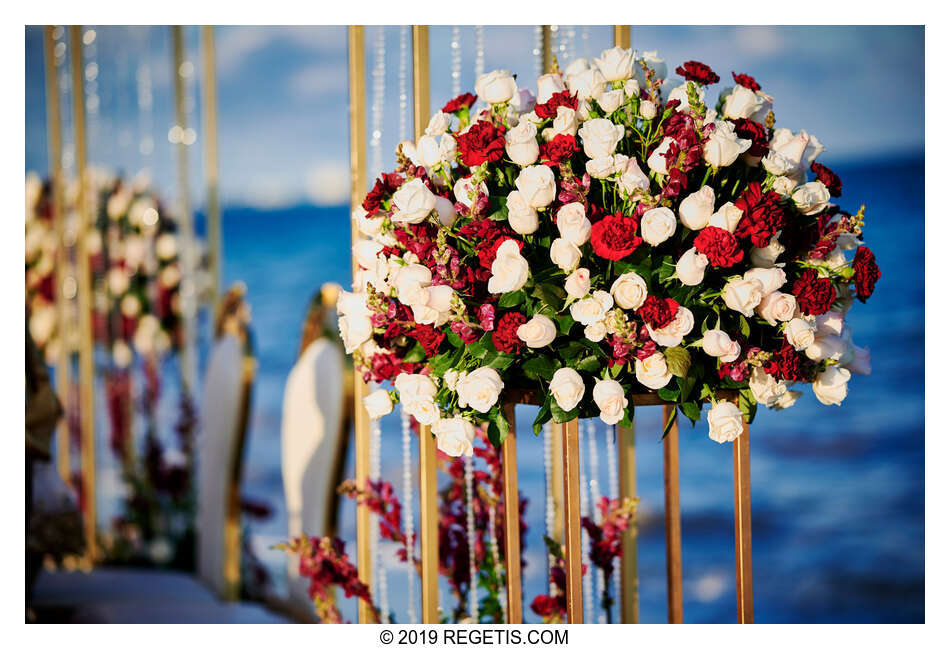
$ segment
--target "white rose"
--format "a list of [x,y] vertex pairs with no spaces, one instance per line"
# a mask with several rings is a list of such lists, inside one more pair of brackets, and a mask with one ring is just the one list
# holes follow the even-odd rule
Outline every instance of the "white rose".
[[455,295],[455,291],[449,285],[441,285],[437,286],[430,286],[425,289],[426,295],[426,300],[424,304],[412,304],[414,320],[421,324],[434,324],[440,327],[448,321]]
[[529,276],[529,267],[527,262],[521,255],[517,244],[513,239],[508,239],[498,247],[496,257],[491,266],[492,275],[489,279],[488,286],[489,292],[495,294],[506,293],[518,290],[524,286]]
[[588,158],[595,158],[612,156],[619,142],[623,137],[625,128],[621,125],[617,125],[606,119],[600,118],[586,121],[577,132],[582,139],[584,152]]
[[441,111],[439,111],[432,116],[425,130],[426,135],[435,136],[444,134],[448,129],[451,123],[451,116]]
[[745,280],[756,279],[762,283],[763,293],[767,295],[780,289],[786,282],[786,274],[781,268],[754,268],[745,272],[743,276]]
[[661,81],[667,77],[667,67],[664,59],[659,58],[657,50],[643,52],[635,67],[636,77],[641,85],[645,85],[645,74],[639,62],[641,62],[654,71],[654,78]]
[[537,127],[529,121],[525,120],[521,122],[515,127],[507,131],[505,135],[506,145],[506,152],[513,162],[523,167],[534,164],[537,160],[539,155],[539,146],[537,140]]
[[558,106],[555,117],[550,127],[545,129],[542,134],[545,141],[549,141],[558,135],[568,135],[573,137],[577,134],[578,117],[575,110],[566,106]]
[[599,290],[594,292],[589,296],[581,299],[571,305],[570,310],[570,314],[574,320],[586,326],[603,320],[606,316],[607,311],[613,307],[614,300],[610,294],[604,291]]
[[644,360],[637,358],[635,363],[636,377],[639,382],[648,388],[653,389],[659,389],[667,385],[672,378],[672,374],[669,370],[664,356],[661,352],[657,352]]
[[583,397],[586,389],[582,378],[578,372],[571,368],[560,368],[555,372],[549,385],[549,389],[557,404],[563,411],[571,411],[579,404]]
[[437,448],[450,457],[473,456],[473,444],[476,434],[475,427],[468,421],[460,417],[448,419],[441,419],[432,426],[432,432],[435,436]]
[[707,355],[718,358],[724,363],[728,363],[737,359],[741,352],[741,347],[737,341],[732,340],[726,332],[716,329],[711,329],[704,332],[702,342],[702,349]]
[[839,361],[849,350],[849,341],[839,336],[830,334],[826,335],[816,336],[814,341],[805,351],[806,356],[813,361],[832,360]]
[[694,325],[694,316],[687,308],[680,306],[673,320],[665,326],[659,329],[653,329],[649,324],[647,327],[651,339],[660,345],[667,347],[674,347],[682,343],[683,337],[691,331]]
[[536,99],[532,92],[528,89],[520,89],[513,97],[509,107],[509,111],[514,111],[515,115],[529,112],[533,112],[536,103]]
[[588,69],[566,77],[567,86],[571,93],[576,93],[578,100],[585,100],[591,98],[597,98],[603,91],[606,85],[606,81],[602,73],[597,69]]
[[363,315],[355,314],[353,315],[344,315],[339,317],[338,322],[339,331],[347,354],[353,353],[358,347],[372,336],[373,330],[371,319],[368,315]]
[[682,255],[676,265],[675,275],[684,285],[691,286],[695,286],[701,283],[704,277],[705,271],[709,263],[707,256],[698,252],[693,246]]
[[710,219],[715,211],[715,192],[709,185],[705,185],[682,200],[678,209],[680,221],[686,228],[696,231],[700,230],[710,224]]
[[639,189],[649,191],[650,185],[650,180],[639,166],[635,158],[629,158],[623,171],[619,179],[619,186],[625,195],[629,196]]
[[785,247],[778,241],[782,231],[778,231],[772,238],[767,246],[763,248],[753,247],[750,252],[750,260],[753,266],[759,268],[770,268],[774,267],[779,256],[785,251]]
[[480,75],[476,81],[475,86],[476,93],[480,99],[489,104],[497,104],[509,101],[515,94],[518,90],[517,85],[515,80],[508,70],[496,70]]
[[591,159],[586,162],[585,169],[592,178],[603,179],[610,177],[616,173],[616,166],[614,156],[607,156],[607,157]]
[[[359,232],[365,236],[369,237],[373,237],[381,232],[384,219],[382,216],[368,217],[362,207],[360,207],[353,212],[353,217]],[[159,236],[159,241],[162,239]]]
[[371,419],[377,420],[393,411],[393,404],[388,391],[384,390],[375,390],[370,394],[363,398],[364,407]]
[[553,342],[557,334],[557,330],[556,326],[552,320],[546,316],[540,314],[536,314],[524,324],[519,326],[517,330],[517,335],[519,339],[525,342],[528,347],[533,348],[538,348],[545,347]]
[[442,154],[440,148],[439,142],[434,136],[428,135],[424,135],[418,139],[416,147],[417,156],[424,167],[433,167],[442,163]]
[[797,181],[787,176],[776,176],[772,185],[772,190],[783,196],[790,196],[798,185]]
[[459,398],[459,407],[470,407],[479,412],[486,413],[495,405],[504,386],[502,379],[496,370],[490,367],[481,367],[467,374],[459,379],[456,388]]
[[410,264],[399,268],[390,276],[391,284],[396,290],[398,300],[406,305],[423,304],[429,299],[425,289],[431,284],[432,278],[431,272],[427,267],[420,264]]
[[839,311],[832,310],[815,317],[814,321],[817,335],[835,335],[840,336],[844,335],[846,328],[844,320],[844,314]]
[[607,82],[622,81],[631,78],[633,74],[634,54],[633,50],[616,47],[602,51],[600,57],[595,57],[594,62]]
[[[440,137],[439,144],[440,159],[442,163],[449,164],[455,161],[458,152],[457,143],[454,137],[448,134],[445,134]],[[436,176],[435,180],[439,180],[441,176]]]
[[572,272],[577,266],[581,258],[581,252],[578,246],[563,238],[557,238],[552,242],[550,250],[550,256],[553,263],[566,273]]
[[792,318],[786,325],[784,331],[785,336],[789,344],[797,351],[802,351],[808,349],[815,342],[815,328],[813,324],[801,318]]
[[725,167],[733,164],[740,154],[748,150],[752,144],[751,140],[739,138],[736,134],[734,124],[730,122],[717,120],[715,124],[715,130],[704,145],[704,160],[713,167]]
[[438,391],[437,387],[433,380],[427,375],[402,373],[397,375],[394,381],[394,386],[399,393],[399,400],[402,403],[416,399],[434,399]]
[[840,405],[848,393],[848,382],[851,376],[851,372],[847,369],[836,366],[830,366],[821,373],[812,385],[815,394],[819,401],[825,405]]
[[849,343],[851,359],[846,363],[842,363],[846,368],[854,374],[871,375],[870,352],[868,347],[857,347]]
[[607,333],[607,328],[604,320],[585,326],[584,331],[585,337],[592,342],[599,342],[604,339]]
[[624,81],[623,86],[623,90],[626,97],[639,97],[640,93],[640,86],[638,81],[634,78]]
[[453,202],[441,196],[436,196],[436,209],[440,223],[446,228],[450,228],[454,223],[457,218],[457,214]]
[[645,120],[651,120],[655,118],[658,112],[657,104],[651,100],[642,100],[639,105],[639,113],[641,118]]
[[598,104],[603,111],[605,115],[610,115],[618,109],[623,104],[625,97],[623,89],[616,89],[607,92],[603,92],[597,100]]
[[794,317],[797,306],[794,295],[775,291],[764,297],[756,309],[757,313],[773,327],[780,321],[785,323]]
[[611,379],[597,381],[592,392],[593,399],[600,410],[600,420],[609,425],[616,424],[624,418],[626,408],[629,402],[620,383]]
[[754,367],[749,378],[749,387],[753,395],[757,402],[770,408],[780,401],[788,389],[788,384],[784,381],[776,381],[774,377],[767,373],[760,367]]
[[660,244],[667,240],[675,231],[677,219],[672,210],[666,207],[658,207],[646,211],[641,218],[640,229],[640,233],[643,239],[651,245],[655,246]]
[[648,295],[647,286],[645,280],[638,274],[632,271],[620,275],[613,283],[610,289],[610,293],[618,306],[625,309],[635,310],[640,308]]
[[667,163],[665,155],[669,149],[670,145],[674,142],[673,138],[667,136],[663,139],[658,147],[649,155],[647,162],[648,167],[657,174],[664,175],[668,174],[667,167]]
[[554,94],[564,91],[566,88],[560,74],[553,74],[545,74],[539,77],[537,83],[538,88],[537,101],[538,104],[546,104]]
[[514,231],[520,234],[532,234],[538,229],[539,225],[537,213],[525,200],[521,193],[516,190],[509,193],[507,197],[506,202],[508,213],[508,222]]
[[586,215],[586,210],[583,204],[578,202],[574,202],[563,205],[558,211],[556,217],[556,224],[561,237],[569,241],[577,246],[581,246],[589,240],[592,226]]
[[576,299],[586,296],[590,290],[590,273],[588,269],[584,268],[578,268],[569,274],[565,281],[565,289],[568,295]]
[[723,299],[727,307],[738,312],[747,317],[751,317],[764,295],[762,284],[758,279],[734,279],[727,283],[723,290]]
[[420,178],[416,178],[404,184],[394,193],[392,201],[394,210],[391,220],[396,223],[404,223],[415,224],[425,220],[435,208],[436,202],[436,196],[428,189]]
[[564,75],[568,76],[580,73],[591,68],[589,61],[585,58],[581,57],[574,60],[564,69]]
[[806,183],[793,191],[791,197],[799,211],[806,215],[814,215],[820,212],[826,208],[830,199],[830,195],[829,191],[825,185],[816,181]]
[[516,179],[515,184],[529,206],[536,209],[546,207],[554,200],[556,192],[556,184],[554,175],[550,168],[544,165],[536,165],[523,168]]
[[471,207],[474,199],[473,194],[488,194],[487,187],[484,182],[480,183],[476,189],[472,184],[472,176],[461,178],[454,184],[453,192],[457,202],[462,204],[467,207]]
[[[690,82],[685,82],[680,85],[675,87],[670,90],[667,96],[667,102],[675,100],[679,101],[677,108],[677,112],[688,112],[690,108],[688,89]],[[698,99],[700,103],[704,102],[705,96],[705,89],[701,86],[694,83],[696,90]],[[668,88],[675,82],[670,78],[665,85],[664,83],[664,88]]]
[[382,245],[372,240],[366,239],[362,239],[353,244],[353,254],[357,262],[362,268],[369,269],[375,267],[377,262],[377,256],[383,249]]
[[758,94],[746,87],[737,85],[725,99],[722,111],[724,116],[731,119],[750,118],[759,108],[763,101]]
[[713,405],[707,416],[709,427],[709,438],[716,442],[723,443],[735,441],[743,431],[742,413],[736,405],[727,401],[721,401]]
[[423,425],[434,425],[441,419],[441,413],[435,401],[431,399],[418,399],[404,405],[405,411]]
[[726,202],[710,217],[708,225],[721,228],[733,234],[739,222],[743,216],[743,211],[731,202]]

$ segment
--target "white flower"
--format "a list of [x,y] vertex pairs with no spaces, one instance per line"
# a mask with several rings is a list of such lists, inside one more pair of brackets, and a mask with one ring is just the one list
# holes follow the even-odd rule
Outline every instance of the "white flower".
[[607,311],[613,307],[614,300],[610,294],[604,291],[598,290],[593,292],[590,296],[583,298],[572,304],[570,308],[570,313],[573,319],[585,326],[602,321],[606,316]]
[[420,178],[416,178],[401,186],[393,195],[393,207],[394,211],[391,220],[396,223],[406,223],[413,224],[420,223],[435,209],[436,199],[435,195],[428,189]]
[[726,121],[716,120],[714,131],[704,145],[704,160],[713,167],[723,167],[731,165],[740,155],[749,149],[752,144],[751,140],[739,138],[736,134],[734,124]]
[[781,268],[754,268],[745,272],[743,276],[745,280],[754,279],[759,280],[762,284],[764,294],[767,295],[776,291],[782,287],[786,282],[786,274]]
[[585,169],[592,178],[601,179],[607,178],[615,174],[617,170],[615,160],[615,156],[606,156],[606,157],[590,159],[586,162]]
[[854,374],[871,375],[870,352],[868,347],[858,347],[849,342],[849,354],[851,358],[841,364]]
[[623,90],[626,97],[639,97],[640,91],[640,87],[639,82],[634,78],[626,80],[623,84]]
[[738,342],[731,339],[726,332],[718,329],[711,329],[704,332],[702,342],[702,349],[707,355],[718,358],[723,362],[726,363],[736,360],[741,352],[741,347]]
[[794,296],[790,294],[774,291],[763,298],[756,309],[757,313],[771,325],[775,326],[779,321],[784,322],[788,322],[794,317],[797,306],[796,301]]
[[721,228],[733,234],[739,222],[743,216],[743,211],[731,202],[725,202],[716,212],[712,214],[709,220],[708,225]]
[[647,163],[648,167],[654,172],[661,175],[665,175],[668,173],[667,168],[667,162],[665,156],[670,146],[674,141],[672,137],[666,136],[659,145],[648,158]]
[[683,337],[691,331],[694,325],[694,316],[687,308],[680,306],[673,320],[665,326],[659,329],[653,329],[649,324],[647,327],[651,339],[660,345],[667,347],[674,347],[682,343]]
[[607,335],[607,328],[604,320],[588,325],[584,329],[584,334],[587,339],[593,342],[600,342]]
[[572,272],[577,266],[581,258],[581,252],[578,246],[563,238],[557,238],[551,243],[550,254],[551,260],[562,270],[566,273]]
[[448,321],[455,294],[454,290],[448,285],[440,285],[438,286],[430,286],[425,289],[426,299],[424,303],[417,303],[412,305],[413,319],[420,324],[433,324],[440,327]]
[[625,97],[623,89],[617,89],[606,92],[603,92],[597,100],[597,103],[606,115],[610,115],[618,109],[623,104]]
[[371,419],[377,420],[393,411],[393,404],[388,391],[379,389],[372,392],[363,398],[364,407]]
[[752,248],[750,252],[750,261],[754,267],[763,268],[770,268],[774,267],[779,256],[785,251],[785,247],[778,241],[782,231],[778,231],[772,238],[767,246],[763,248]]
[[667,240],[675,231],[677,219],[672,210],[666,207],[658,207],[646,211],[641,218],[640,229],[640,233],[643,239],[651,245],[655,246],[660,244]]
[[812,385],[815,394],[819,401],[826,405],[840,405],[848,393],[848,382],[851,376],[851,372],[847,369],[836,366],[830,366],[821,373]]
[[776,176],[772,185],[772,190],[783,196],[790,196],[798,185],[797,181],[787,176]]
[[438,140],[434,136],[428,135],[424,135],[418,139],[416,146],[416,153],[423,166],[428,167],[434,167],[442,163],[442,154]]
[[425,135],[436,136],[444,134],[448,129],[451,123],[451,116],[441,111],[439,111],[432,116],[425,130]]
[[436,210],[440,222],[444,227],[449,228],[454,224],[457,218],[457,214],[453,202],[441,196],[436,196]]
[[565,289],[568,295],[573,298],[578,299],[587,295],[590,290],[591,285],[590,280],[590,271],[586,268],[578,268],[569,274],[565,281]]
[[538,92],[537,95],[537,104],[546,104],[554,94],[564,91],[566,88],[560,74],[551,73],[540,76],[537,81]]
[[705,271],[709,263],[706,255],[698,252],[695,247],[691,247],[680,258],[676,265],[675,275],[684,285],[691,286],[695,286],[701,283],[704,277]]
[[397,297],[400,302],[409,306],[416,304],[425,304],[428,299],[426,288],[431,284],[432,278],[431,271],[425,266],[413,263],[398,268],[391,275],[390,280],[391,284],[396,290]]
[[586,215],[586,210],[583,204],[578,202],[574,202],[563,205],[558,211],[556,217],[556,224],[561,237],[569,241],[577,246],[581,246],[589,240],[592,226]]
[[432,379],[428,376],[420,374],[412,374],[402,373],[397,375],[394,381],[394,386],[399,393],[400,402],[404,404],[409,401],[420,399],[434,399],[438,391],[436,386]]
[[457,202],[462,204],[467,207],[471,207],[474,199],[472,194],[488,194],[487,187],[484,182],[480,183],[476,189],[472,184],[472,176],[461,178],[454,184],[453,192]]
[[567,135],[574,137],[577,132],[578,117],[575,110],[566,106],[558,106],[555,117],[550,127],[546,128],[542,134],[545,141],[549,141],[558,135]]
[[650,185],[650,180],[639,166],[635,158],[629,158],[619,179],[618,184],[624,195],[629,196],[639,189],[649,191]]
[[619,142],[623,137],[625,128],[621,125],[617,125],[606,119],[600,118],[589,120],[582,125],[578,132],[583,142],[584,153],[589,158],[596,158],[612,156]]
[[644,360],[637,358],[635,363],[636,377],[639,382],[648,388],[653,389],[659,389],[667,385],[672,378],[672,374],[669,370],[664,356],[661,352],[656,352]]
[[338,320],[338,325],[342,341],[343,341],[346,353],[350,354],[371,337],[373,331],[371,319],[368,315],[353,314],[340,316]]
[[588,69],[575,74],[571,74],[566,77],[566,81],[568,88],[572,93],[576,93],[578,99],[582,101],[592,98],[597,98],[603,91],[606,84],[606,81],[602,73],[597,69]]
[[128,318],[135,318],[141,311],[141,303],[138,297],[133,294],[127,294],[122,299],[120,303],[120,310],[122,314]]
[[640,308],[648,295],[647,286],[645,280],[638,274],[633,271],[621,274],[613,283],[610,289],[610,293],[618,306],[625,309],[635,310]]
[[459,407],[470,407],[479,412],[486,413],[495,405],[504,386],[502,379],[496,370],[490,367],[481,367],[460,378],[456,387],[459,399]]
[[513,162],[523,167],[534,164],[537,160],[539,155],[539,146],[537,140],[537,126],[526,120],[521,122],[515,127],[507,131],[505,135],[506,147],[506,152]]
[[633,50],[616,46],[612,48],[602,51],[599,57],[594,57],[594,62],[607,82],[622,81],[631,78],[633,74],[634,54]]
[[382,245],[370,239],[359,239],[353,246],[352,250],[357,263],[363,268],[369,269],[375,267],[377,260],[377,256],[383,249]]
[[815,181],[806,183],[793,191],[791,197],[799,211],[806,215],[813,215],[818,213],[826,208],[830,199],[830,194],[828,188],[820,182]]
[[742,278],[729,281],[724,288],[722,297],[727,307],[738,312],[747,317],[751,317],[764,295],[762,283],[756,279],[746,279]]
[[620,383],[611,379],[597,381],[592,392],[593,399],[600,410],[600,417],[603,422],[609,425],[616,424],[624,418],[626,408],[629,402]]
[[782,398],[788,390],[788,383],[784,381],[776,381],[774,377],[767,373],[760,367],[754,367],[749,378],[749,387],[753,395],[757,402],[770,408],[775,406]]
[[499,246],[495,259],[492,264],[491,269],[492,274],[488,282],[488,292],[495,294],[506,293],[518,290],[523,287],[529,276],[529,267],[527,262],[521,255],[516,241],[509,239]]
[[645,120],[651,120],[655,118],[658,112],[658,108],[655,102],[651,100],[642,100],[639,105],[639,113],[641,118]]
[[794,134],[787,128],[776,129],[770,144],[770,153],[763,159],[762,163],[766,170],[776,176],[791,175],[798,177],[802,176],[805,168],[811,164],[824,149],[823,145],[813,136],[804,131]]
[[715,209],[715,192],[709,185],[705,185],[686,197],[680,204],[678,210],[681,224],[688,229],[696,231],[703,229],[708,225]]
[[121,368],[126,368],[130,366],[133,360],[133,354],[131,349],[126,342],[122,340],[117,340],[112,347],[112,358],[116,365]]
[[580,73],[591,68],[590,62],[585,58],[581,57],[574,60],[564,69],[564,75],[568,76]]
[[554,175],[550,168],[544,165],[536,165],[522,168],[515,182],[517,188],[529,206],[536,209],[546,207],[554,200],[557,189]]
[[786,325],[784,331],[785,336],[789,344],[797,351],[803,351],[811,347],[815,340],[815,329],[814,324],[801,318],[792,318]]
[[507,195],[506,203],[508,214],[508,222],[514,231],[520,234],[532,234],[538,229],[539,225],[537,213],[525,200],[520,191],[514,190]]
[[557,334],[557,329],[555,323],[548,317],[540,314],[536,314],[524,324],[520,325],[517,330],[517,335],[519,339],[525,342],[528,347],[533,348],[539,348],[548,346],[555,338]]
[[805,351],[806,356],[813,361],[832,360],[839,361],[849,350],[850,342],[841,336],[831,334],[816,336],[814,342]]
[[[456,139],[452,135],[444,134],[439,138],[439,145],[440,161],[446,164],[450,164],[455,161],[458,152]],[[440,180],[441,176],[436,176],[435,181]]]
[[844,335],[846,328],[844,321],[844,314],[839,311],[831,310],[822,315],[816,316],[814,320],[817,334],[822,336],[829,335],[835,335],[840,336]]
[[518,92],[517,85],[515,80],[508,70],[495,70],[484,74],[480,75],[476,81],[475,86],[476,93],[480,99],[489,104],[495,104],[507,102]]
[[763,99],[755,92],[741,85],[736,85],[725,99],[722,109],[724,117],[732,119],[749,118],[756,112],[763,103]]
[[571,411],[579,404],[583,397],[586,389],[582,378],[576,370],[567,367],[556,370],[549,385],[549,390],[559,407],[565,411]]
[[[690,82],[687,81],[669,90],[667,97],[667,102],[677,100],[681,103],[676,107],[678,112],[688,112],[690,109],[688,90]],[[705,96],[705,89],[700,85],[693,83],[697,93],[697,97],[700,103],[704,102]],[[667,88],[675,82],[670,78],[665,85],[664,83],[664,88]]]
[[728,401],[719,401],[713,405],[708,414],[707,419],[709,426],[709,438],[716,442],[723,443],[735,441],[743,431],[742,413],[736,405]]
[[455,417],[450,419],[441,419],[432,426],[432,432],[436,438],[436,445],[438,449],[450,457],[473,456],[473,447],[476,431],[472,423],[460,417]]

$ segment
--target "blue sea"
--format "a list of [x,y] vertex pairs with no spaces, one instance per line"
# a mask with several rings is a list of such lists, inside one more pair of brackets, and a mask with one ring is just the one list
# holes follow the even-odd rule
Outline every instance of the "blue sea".
[[[761,410],[751,431],[755,621],[778,623],[867,622],[922,622],[924,618],[924,164],[921,156],[883,161],[834,166],[844,182],[844,208],[854,212],[862,201],[867,204],[867,239],[884,273],[869,304],[856,304],[848,317],[857,344],[871,347],[873,374],[852,379],[850,395],[840,408],[820,405],[809,390],[793,409],[780,413]],[[270,520],[251,523],[254,547],[281,589],[285,557],[269,547],[287,536],[280,468],[280,407],[284,380],[295,360],[302,321],[311,294],[327,280],[349,286],[349,228],[347,208],[302,207],[272,211],[229,209],[224,214],[224,282],[246,282],[259,361],[243,490],[247,496],[268,502],[275,510]],[[681,465],[685,622],[730,622],[735,620],[735,597],[731,447],[709,441],[704,423],[693,428],[681,420]],[[636,415],[640,541],[639,546],[641,621],[666,622],[666,606],[660,413],[644,407]],[[541,439],[526,433],[519,436],[519,480],[529,503],[524,589],[526,606],[535,595],[546,591],[544,547],[544,491]],[[389,600],[397,621],[407,622],[405,568],[394,560],[395,548],[384,545],[380,554],[389,566]],[[401,447],[398,416],[383,420],[383,478],[400,485]],[[354,506],[344,503],[342,533],[352,553],[355,549]],[[602,429],[598,429],[601,490],[608,484]],[[528,407],[518,411],[519,429],[528,432],[534,413]],[[344,615],[354,620],[356,608],[346,601]]]

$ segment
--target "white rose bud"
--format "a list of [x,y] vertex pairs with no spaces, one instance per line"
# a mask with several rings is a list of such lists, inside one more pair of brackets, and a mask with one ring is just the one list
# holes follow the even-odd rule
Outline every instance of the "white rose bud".
[[393,411],[393,404],[388,391],[384,390],[375,390],[363,399],[364,406],[370,418],[374,420],[377,420]]
[[737,136],[733,122],[715,121],[715,130],[704,145],[704,160],[713,167],[725,167],[733,164],[740,155],[749,149],[752,144],[751,140],[742,139]]
[[570,310],[570,314],[574,320],[586,326],[604,320],[607,312],[613,307],[614,301],[611,295],[607,292],[598,290],[593,292],[590,296],[581,299],[571,305]]
[[803,351],[811,347],[815,340],[815,328],[813,324],[801,318],[792,318],[786,325],[784,331],[785,336],[789,344],[797,351]]
[[661,175],[665,175],[668,173],[667,168],[667,163],[665,155],[669,149],[670,145],[674,142],[673,138],[667,136],[663,139],[658,147],[649,155],[647,162],[648,167],[654,172]]
[[775,266],[778,258],[785,250],[784,246],[778,240],[781,233],[779,230],[772,238],[767,246],[763,248],[752,248],[750,252],[750,260],[753,266],[759,268],[771,268]]
[[538,78],[537,85],[538,85],[537,104],[546,104],[554,94],[564,91],[566,88],[560,74],[545,74]]
[[373,332],[371,318],[367,315],[361,315],[355,314],[351,316],[345,315],[339,317],[338,324],[339,329],[346,353],[350,354],[371,337]]
[[641,218],[640,229],[640,233],[643,239],[651,245],[655,246],[659,245],[672,236],[675,231],[677,219],[672,211],[666,207],[658,207],[646,211]]
[[444,134],[449,128],[451,121],[451,116],[441,111],[439,111],[432,116],[425,130],[425,135],[436,136]]
[[782,196],[790,196],[798,185],[795,179],[785,176],[779,176],[775,178],[771,189]]
[[583,204],[578,202],[573,202],[564,205],[558,211],[556,217],[557,227],[561,237],[578,246],[585,244],[589,239],[592,226],[586,215],[586,210]]
[[691,331],[694,325],[694,316],[687,308],[680,306],[673,320],[664,327],[654,330],[649,324],[647,327],[650,337],[658,344],[667,347],[674,347],[682,343],[683,337]]
[[557,330],[556,326],[552,320],[546,316],[540,314],[536,314],[524,324],[519,326],[517,330],[517,335],[519,339],[525,342],[528,347],[533,348],[540,348],[545,347],[551,344],[557,335]]
[[669,371],[664,354],[657,352],[644,360],[637,358],[635,364],[636,377],[639,382],[648,388],[653,389],[659,389],[667,385],[671,381],[673,374]]
[[471,457],[473,453],[473,444],[476,434],[475,427],[468,421],[460,417],[440,420],[433,425],[432,432],[435,436],[437,448],[450,457],[458,457],[462,456]]
[[506,202],[508,213],[508,222],[514,231],[522,235],[534,233],[538,229],[539,225],[537,213],[525,200],[521,193],[516,190],[509,193],[507,197]]
[[459,406],[463,408],[468,407],[482,413],[488,412],[497,402],[504,385],[503,381],[497,371],[490,367],[481,367],[467,374],[458,381],[456,388],[459,399]]
[[718,358],[724,363],[728,363],[736,360],[741,352],[741,347],[737,341],[732,340],[726,332],[716,329],[711,329],[704,332],[702,342],[702,349],[707,355]]
[[623,84],[623,90],[626,97],[639,97],[640,91],[640,87],[639,82],[635,79],[627,79]]
[[682,255],[676,265],[675,275],[684,285],[691,286],[695,286],[700,284],[704,277],[705,271],[709,263],[706,255],[698,252],[693,246]]
[[582,139],[584,152],[588,158],[596,158],[612,156],[619,142],[625,133],[623,125],[617,125],[606,119],[600,118],[586,121],[577,132]]
[[397,223],[417,224],[426,219],[436,206],[436,196],[428,189],[420,178],[416,178],[401,186],[393,195],[394,212],[390,220]]
[[723,299],[727,307],[738,312],[747,317],[751,317],[764,295],[762,283],[756,279],[734,279],[726,284],[723,290]]
[[621,89],[616,89],[607,92],[603,92],[597,100],[597,103],[606,115],[610,115],[618,109],[623,104],[625,97],[624,91]]
[[647,286],[645,280],[638,274],[632,271],[620,275],[613,283],[610,289],[610,293],[618,306],[625,309],[635,310],[640,308],[648,295]]
[[658,112],[657,104],[651,100],[642,100],[639,105],[639,113],[641,118],[645,120],[651,120],[655,118]]
[[569,76],[583,72],[587,70],[591,69],[591,63],[585,58],[577,58],[568,65],[564,70],[564,75]]
[[399,393],[400,402],[403,403],[417,399],[434,399],[438,391],[437,387],[433,381],[429,376],[418,374],[409,374],[404,373],[397,375],[394,381],[394,386]]
[[592,342],[599,342],[604,339],[607,333],[607,328],[604,320],[585,326],[584,331],[585,337]]
[[491,269],[492,274],[488,283],[488,292],[495,294],[507,293],[518,290],[524,286],[529,276],[529,267],[527,262],[521,255],[517,244],[513,239],[508,239],[499,246],[495,259],[492,264]]
[[709,438],[721,444],[735,441],[743,431],[742,413],[736,405],[727,401],[719,401],[713,405],[707,416],[709,427]]
[[747,271],[742,277],[747,280],[755,279],[761,282],[763,289],[763,293],[767,295],[780,289],[786,282],[786,275],[782,268],[754,268]]
[[731,202],[726,202],[709,219],[708,225],[723,229],[733,233],[742,217],[743,217],[743,211]]
[[773,327],[779,322],[788,322],[794,317],[797,306],[796,301],[794,296],[786,293],[775,291],[765,296],[756,309],[757,313]]
[[849,370],[836,366],[830,366],[821,373],[812,385],[815,394],[819,401],[825,405],[840,405],[848,393],[848,382],[852,374]]
[[519,91],[515,80],[508,70],[495,70],[488,73],[480,75],[476,81],[475,87],[476,93],[482,100],[489,104],[497,104],[507,102]]
[[625,195],[629,196],[639,189],[649,191],[650,187],[650,180],[639,166],[635,158],[629,158],[624,168],[619,180],[619,186]]
[[569,274],[565,281],[565,289],[568,295],[573,298],[578,299],[585,297],[590,292],[590,271],[586,268],[578,268]]
[[453,202],[441,196],[436,196],[436,209],[440,223],[446,228],[450,228],[455,222],[457,218],[457,214]]
[[611,379],[597,381],[592,392],[593,399],[600,410],[600,419],[609,426],[620,422],[624,417],[626,408],[629,402],[620,383]]
[[633,76],[634,52],[630,49],[626,49],[616,46],[613,48],[602,51],[600,57],[595,57],[594,62],[607,82],[622,81],[629,79]]
[[577,246],[566,239],[558,238],[552,242],[550,250],[550,256],[553,263],[566,273],[572,272],[577,266],[580,261],[582,255],[580,250]]
[[571,411],[579,404],[583,397],[586,389],[582,378],[578,372],[571,368],[560,368],[555,372],[549,385],[549,389],[557,404],[563,411]]
[[539,146],[537,140],[537,129],[535,125],[526,119],[505,134],[506,146],[506,152],[513,162],[523,167],[534,164],[537,160],[539,155]]
[[554,175],[550,168],[544,165],[536,165],[522,168],[515,182],[517,188],[529,206],[536,209],[546,207],[554,200],[556,192],[556,184]]
[[709,185],[705,185],[682,200],[678,209],[680,220],[685,228],[695,231],[701,230],[710,224],[710,219],[715,209],[715,192]]
[[826,208],[830,199],[830,193],[826,186],[819,182],[815,181],[806,183],[793,191],[791,197],[799,211],[806,215],[813,215],[817,214]]

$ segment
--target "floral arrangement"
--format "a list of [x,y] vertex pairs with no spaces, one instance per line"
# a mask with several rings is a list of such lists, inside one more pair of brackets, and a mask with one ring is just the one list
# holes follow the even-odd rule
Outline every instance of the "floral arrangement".
[[[514,391],[532,390],[540,406],[535,431],[546,421],[598,416],[609,425],[631,421],[631,394],[651,392],[697,422],[707,401],[710,438],[722,443],[736,439],[758,404],[785,409],[801,395],[792,384],[809,383],[822,404],[841,404],[852,374],[870,372],[868,350],[855,346],[844,320],[854,300],[868,300],[880,275],[873,253],[863,244],[864,208],[851,215],[832,202],[842,191],[840,178],[815,160],[825,148],[814,135],[775,127],[773,100],[750,75],[733,73],[734,83],[707,106],[720,77],[703,63],[688,60],[671,74],[658,56],[615,47],[589,62],[583,59],[539,77],[535,97],[503,69],[479,76],[474,94],[457,96],[432,117],[424,134],[397,147],[397,169],[380,177],[353,216],[365,238],[353,244],[358,267],[354,293],[343,293],[338,303],[341,337],[367,380],[393,381],[395,392],[370,394],[365,405],[373,417],[387,413],[396,399],[420,422],[431,426],[441,449],[450,454],[470,453],[476,423],[487,423],[491,440],[498,445],[509,429],[501,408]],[[739,406],[717,397],[725,390],[740,390]]]

